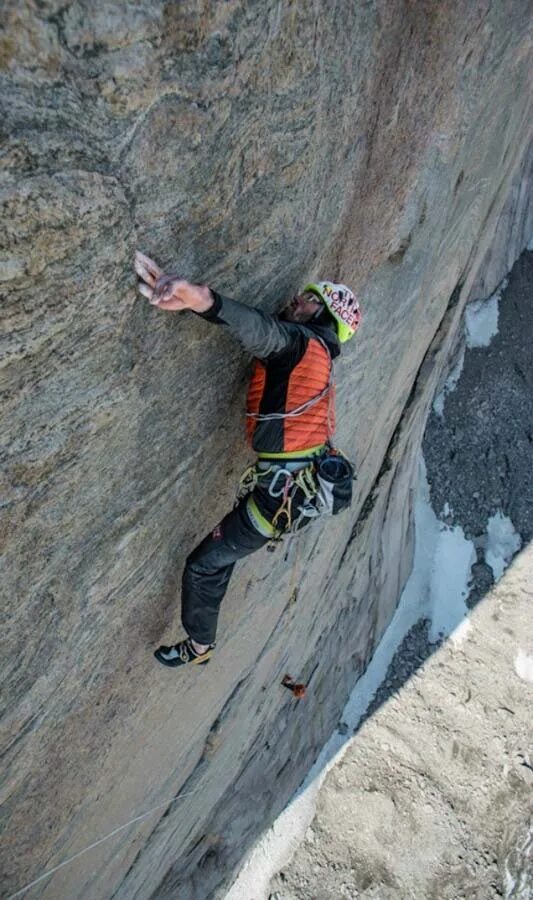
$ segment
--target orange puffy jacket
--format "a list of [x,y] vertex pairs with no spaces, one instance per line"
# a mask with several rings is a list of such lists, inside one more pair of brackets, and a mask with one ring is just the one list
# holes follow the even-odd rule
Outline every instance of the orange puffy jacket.
[[227,325],[244,346],[255,356],[253,372],[248,392],[247,415],[247,431],[250,444],[259,454],[274,455],[296,454],[322,446],[332,436],[334,428],[334,388],[332,376],[332,361],[341,351],[333,320],[326,312],[316,320],[303,324],[290,322],[244,305],[213,292],[214,302],[213,308],[201,316],[209,321]]

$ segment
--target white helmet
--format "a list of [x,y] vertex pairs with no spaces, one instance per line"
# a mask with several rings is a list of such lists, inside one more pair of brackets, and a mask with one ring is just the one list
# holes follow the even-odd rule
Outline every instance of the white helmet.
[[344,342],[352,338],[361,323],[361,312],[358,300],[350,288],[343,284],[338,284],[326,281],[307,284],[303,291],[310,291],[320,298],[336,321],[337,325],[337,333],[340,341]]

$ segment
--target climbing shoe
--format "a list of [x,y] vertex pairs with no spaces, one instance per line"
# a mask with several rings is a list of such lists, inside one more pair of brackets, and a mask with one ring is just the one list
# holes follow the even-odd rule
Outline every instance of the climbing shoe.
[[180,666],[189,663],[200,665],[207,664],[212,654],[215,644],[211,644],[206,652],[202,654],[198,654],[194,649],[190,638],[188,638],[172,646],[160,646],[154,653],[155,658],[164,665],[172,667]]

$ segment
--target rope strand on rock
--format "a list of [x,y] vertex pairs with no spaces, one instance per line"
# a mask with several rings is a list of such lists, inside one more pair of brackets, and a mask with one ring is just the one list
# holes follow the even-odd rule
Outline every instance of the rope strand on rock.
[[164,802],[153,807],[149,810],[139,815],[134,817],[127,822],[116,828],[104,836],[73,855],[57,865],[46,871],[37,878],[26,885],[7,898],[7,900],[13,900],[23,894],[46,878],[50,876],[73,861],[127,828],[127,827],[148,817],[160,809],[168,807],[178,800],[200,792],[200,787],[184,794],[180,794],[171,799]]

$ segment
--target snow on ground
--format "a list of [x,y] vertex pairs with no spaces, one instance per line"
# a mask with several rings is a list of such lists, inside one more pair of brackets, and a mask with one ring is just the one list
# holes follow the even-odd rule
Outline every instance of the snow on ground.
[[499,511],[489,518],[487,528],[488,541],[485,556],[486,563],[492,568],[495,582],[499,580],[510,561],[521,546],[521,537],[515,530],[510,518]]
[[466,599],[468,595],[468,582],[472,565],[476,562],[476,555],[473,543],[466,539],[461,526],[449,527],[438,520],[429,502],[429,490],[425,476],[422,488],[428,495],[423,497],[423,510],[419,511],[419,516],[423,514],[426,524],[422,548],[422,565],[429,568],[429,582],[426,587],[428,575],[424,569],[423,574],[425,582],[424,586],[428,599],[428,607],[425,615],[431,622],[429,636],[431,641],[435,642],[441,638],[450,636],[454,644],[458,644],[465,638],[469,628],[467,614]]
[[498,319],[498,295],[494,295],[486,300],[475,301],[468,304],[465,310],[465,319],[466,341],[468,347],[484,347],[488,346],[493,336],[497,333]]
[[498,332],[498,305],[503,292],[509,283],[506,277],[500,284],[496,290],[489,298],[468,303],[465,309],[465,331],[467,348],[489,346],[491,340]]
[[521,871],[516,878],[510,872],[508,863],[510,858],[507,858],[505,862],[505,900],[531,900],[531,867],[530,863],[533,858],[533,826],[529,831],[522,845],[516,849],[512,855],[522,857],[525,862]]
[[437,395],[433,403],[433,410],[438,416],[442,417],[444,412],[444,404],[446,395],[454,390],[462,372],[464,363],[465,353],[465,347],[463,346],[457,361],[450,372],[446,381],[442,389]]
[[437,416],[443,417],[444,412],[444,406],[446,395],[454,390],[461,374],[463,369],[466,348],[481,347],[486,347],[498,332],[499,302],[504,291],[508,284],[507,276],[500,284],[494,293],[489,298],[470,302],[465,306],[464,321],[466,346],[462,347],[457,361],[450,372],[442,390],[438,393],[433,402],[433,410]]
[[[473,543],[466,540],[460,527],[451,528],[438,520],[431,506],[424,462],[421,456],[418,491],[415,506],[415,551],[412,571],[401,597],[398,608],[365,673],[357,683],[340,718],[350,734],[354,732],[385,675],[396,651],[411,628],[423,617],[430,619],[432,639],[451,636],[453,643],[458,643],[466,637],[469,627],[465,602],[471,565],[476,559]],[[301,787],[271,828],[253,849],[225,900],[267,900],[270,882],[274,875],[287,864],[302,841],[314,817],[317,794],[329,770],[341,760],[353,737],[348,738],[336,731],[329,739]]]
[[528,654],[522,650],[519,650],[514,663],[515,671],[519,678],[525,681],[533,684],[533,656]]

